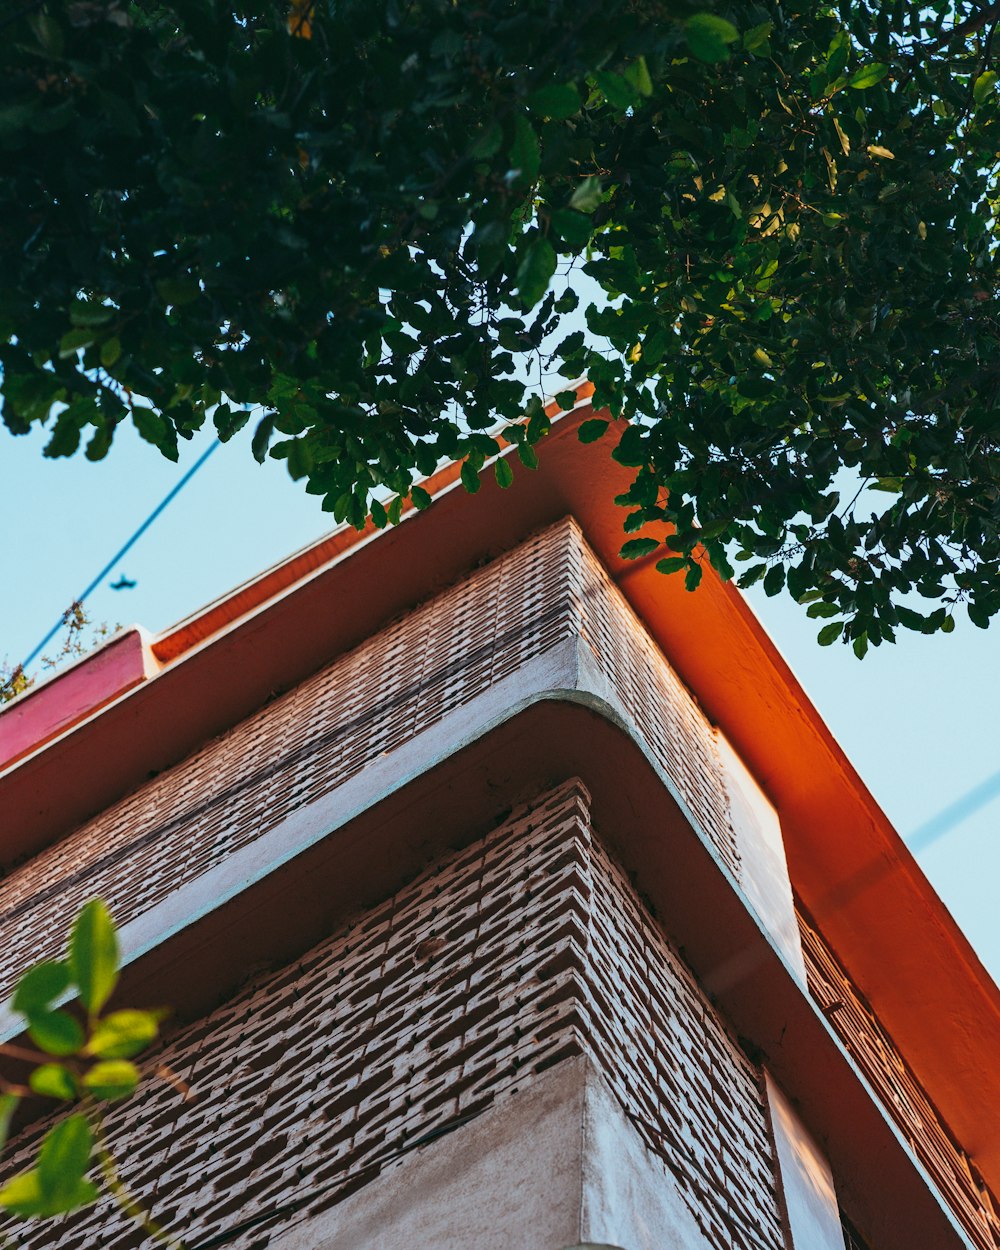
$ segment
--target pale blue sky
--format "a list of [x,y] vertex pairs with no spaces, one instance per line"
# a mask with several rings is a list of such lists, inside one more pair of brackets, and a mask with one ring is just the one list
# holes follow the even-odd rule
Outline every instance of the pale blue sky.
[[[814,642],[817,626],[791,601],[752,594],[753,605],[832,730],[897,828],[905,837],[966,792],[1000,771],[1000,738],[994,725],[1000,701],[1000,625],[984,633],[960,619],[952,636],[904,636],[896,647],[882,646],[860,664],[844,646],[821,649]],[[204,435],[183,448],[180,466],[172,465],[126,428],[105,462],[42,459],[42,432],[16,439],[0,428],[0,522],[7,537],[7,566],[0,598],[0,659],[21,660],[209,443]],[[332,520],[274,461],[260,467],[250,457],[248,432],[215,453],[87,603],[94,620],[141,624],[156,632],[328,530]],[[993,974],[1000,980],[1000,935],[995,898],[1000,868],[1000,797],[963,821],[917,856],[920,863]],[[138,581],[134,590],[113,592],[107,586],[120,572]]]

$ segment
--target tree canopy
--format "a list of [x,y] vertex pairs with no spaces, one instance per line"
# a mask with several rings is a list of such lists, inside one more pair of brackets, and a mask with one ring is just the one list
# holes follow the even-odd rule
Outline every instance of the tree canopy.
[[[622,520],[633,535],[651,520],[674,526],[659,565],[697,585],[706,558],[725,576],[789,592],[824,622],[819,641],[850,640],[859,655],[900,628],[950,630],[957,603],[982,627],[1000,610],[1000,376],[995,197],[1000,133],[995,55],[1000,6],[973,1],[707,4],[705,0],[394,0],[234,0],[52,0],[7,14],[0,51],[0,347],[4,422],[15,434],[48,423],[48,455],[105,456],[123,420],[168,456],[209,418],[225,440],[253,416],[255,455],[280,457],[339,521],[389,523],[442,457],[458,460],[469,491],[497,447],[498,421],[528,468],[544,450],[543,392],[570,404],[568,380],[588,374],[598,406],[630,421],[613,454],[636,471]],[[628,538],[625,555],[651,556],[656,539]],[[587,441],[607,431],[597,419],[580,428]],[[507,459],[494,466],[502,487],[513,477]]]

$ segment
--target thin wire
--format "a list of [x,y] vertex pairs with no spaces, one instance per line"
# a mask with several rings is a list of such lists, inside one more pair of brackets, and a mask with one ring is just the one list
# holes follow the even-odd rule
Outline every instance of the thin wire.
[[948,833],[955,827],[1000,795],[1000,772],[997,772],[959,797],[922,825],[904,840],[911,851],[917,854]]
[[[219,441],[213,440],[209,447],[187,471],[81,593],[71,602],[82,605],[90,595],[188,483],[220,445]],[[15,671],[23,673],[64,626],[65,615],[61,615],[55,624]]]

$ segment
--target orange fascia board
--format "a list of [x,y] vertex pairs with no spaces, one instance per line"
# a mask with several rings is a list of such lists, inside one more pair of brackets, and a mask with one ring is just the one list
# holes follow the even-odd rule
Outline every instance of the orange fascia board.
[[578,423],[594,413],[583,403],[543,440],[537,473],[515,471],[515,486],[502,493],[487,473],[476,497],[463,492],[452,468],[432,479],[434,506],[379,534],[339,533],[272,570],[153,643],[164,669],[0,775],[0,853],[4,861],[52,841],[154,772],[161,770],[378,628],[541,526],[571,513],[676,670],[751,769],[780,814],[793,887],[995,1192],[1000,1184],[1000,992],[738,592],[709,572],[695,594],[684,591],[682,579],[655,573],[655,557],[634,563],[620,560],[623,512],[611,502],[631,481],[632,473],[609,458],[610,439],[585,446],[575,437]]
[[[348,552],[360,542],[379,532],[370,519],[360,532],[346,525],[302,549],[173,626],[154,641],[152,649],[156,659],[163,663],[169,663],[242,616],[254,611],[263,604]],[[450,462],[422,484],[434,498],[459,481],[460,465]],[[580,405],[585,404],[594,389],[592,383],[584,382],[575,387]],[[554,402],[546,410],[550,418],[557,418],[562,411]],[[405,517],[416,511],[409,501],[404,508]]]

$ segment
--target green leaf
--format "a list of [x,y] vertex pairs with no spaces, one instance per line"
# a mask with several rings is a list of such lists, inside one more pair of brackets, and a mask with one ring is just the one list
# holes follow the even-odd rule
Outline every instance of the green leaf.
[[826,625],[818,632],[817,639],[820,646],[829,646],[840,637],[844,629],[845,621],[836,621]]
[[467,459],[462,464],[460,472],[461,481],[466,491],[471,494],[477,493],[480,488],[481,483],[479,473]]
[[105,326],[117,316],[119,311],[115,306],[81,300],[74,303],[69,310],[69,317],[70,323],[73,327],[90,329]]
[[577,394],[575,390],[562,391],[555,395],[555,401],[563,411],[568,411],[574,408],[577,402],[578,398]]
[[90,1163],[93,1141],[91,1130],[85,1114],[79,1113],[70,1116],[58,1123],[46,1134],[38,1155],[37,1170],[40,1187],[45,1198],[50,1205],[55,1204],[61,1209],[63,1203],[74,1198]]
[[740,40],[739,32],[732,23],[716,15],[707,13],[698,13],[688,19],[685,25],[685,34],[689,49],[696,58],[708,63],[717,63],[728,59],[730,46]]
[[503,129],[497,121],[492,121],[486,125],[473,142],[471,148],[471,152],[474,157],[487,159],[495,155],[500,149],[503,139]]
[[668,574],[681,571],[687,567],[688,561],[684,556],[674,556],[661,559],[656,564],[656,570],[663,574]]
[[546,238],[539,236],[530,242],[527,247],[517,273],[517,286],[524,308],[530,308],[537,304],[544,295],[557,266],[557,255],[552,245]]
[[259,464],[263,464],[267,456],[267,451],[274,432],[275,420],[275,414],[272,413],[264,417],[257,426],[251,442],[252,454]]
[[486,221],[477,226],[472,238],[472,246],[477,258],[479,268],[484,276],[489,276],[497,270],[507,253],[510,229],[508,222]]
[[221,442],[226,442],[245,426],[251,414],[248,408],[239,408],[235,410],[227,403],[220,403],[213,414],[213,422]]
[[694,562],[689,564],[685,578],[685,589],[690,592],[695,590],[702,580],[703,570],[702,566],[698,563]]
[[91,1015],[99,1013],[117,984],[120,953],[116,930],[107,907],[101,899],[92,899],[82,908],[74,924],[69,943],[69,963],[74,982],[79,989],[81,1002]]
[[726,531],[730,524],[731,518],[723,517],[705,523],[701,528],[698,535],[700,542],[706,542],[717,538]]
[[0,1191],[0,1206],[14,1214],[24,1217],[39,1216],[48,1214],[37,1171],[33,1169],[12,1178]]
[[92,345],[97,335],[98,331],[94,329],[79,328],[70,330],[61,337],[59,345],[59,359],[66,359],[75,357],[78,351]]
[[194,301],[200,293],[200,287],[198,281],[192,277],[184,276],[178,278],[163,279],[156,282],[156,290],[164,302],[172,306],[182,306]]
[[81,1085],[94,1097],[105,1100],[114,1101],[130,1096],[137,1086],[140,1076],[138,1068],[132,1063],[125,1060],[112,1060],[97,1063],[85,1073],[81,1080]]
[[177,441],[176,434],[170,422],[162,415],[143,405],[135,404],[130,412],[136,429],[142,438],[155,446],[168,458],[174,461],[178,459]]
[[6,1142],[10,1127],[11,1121],[19,1103],[18,1095],[10,1093],[0,1094],[0,1150],[1,1152]]
[[505,456],[497,459],[494,465],[494,471],[498,486],[502,489],[507,489],[513,484],[513,470],[511,466],[509,456]]
[[594,81],[607,100],[613,107],[624,110],[634,106],[638,98],[638,91],[628,79],[617,73],[606,71],[596,71],[593,76]]
[[102,422],[91,437],[88,443],[84,454],[89,461],[95,462],[104,458],[109,450],[113,439],[114,427],[110,422]]
[[774,391],[774,382],[764,376],[742,375],[737,382],[737,390],[740,395],[749,399],[765,398],[772,395]]
[[537,179],[540,167],[541,153],[538,137],[531,124],[525,116],[519,114],[514,120],[514,140],[509,153],[512,172],[516,173],[518,181],[522,184],[531,184]]
[[[741,588],[747,588],[755,584],[765,576],[767,571],[767,565],[761,563],[753,566],[746,570],[740,577],[738,583]],[[744,553],[743,558],[751,558],[750,553]],[[737,559],[742,558],[738,554]]]
[[575,84],[566,82],[565,84],[553,84],[540,88],[529,95],[525,102],[530,111],[541,116],[561,120],[572,116],[579,111],[581,104],[580,94]]
[[608,420],[596,418],[581,423],[578,432],[579,441],[586,444],[591,443],[602,437],[607,431],[610,425]]
[[603,192],[601,180],[595,176],[589,176],[575,188],[569,202],[569,207],[583,213],[590,213],[602,202]]
[[71,982],[71,973],[68,965],[61,961],[43,961],[26,971],[17,982],[11,1004],[14,1010],[23,1015],[40,1008],[46,1008],[68,988]]
[[102,344],[100,352],[100,360],[103,367],[109,369],[115,365],[122,355],[122,346],[120,340],[116,337],[111,337]]
[[785,582],[785,570],[782,564],[775,564],[770,567],[765,575],[764,574],[762,585],[766,595],[772,597],[779,593],[784,586]]
[[593,225],[588,216],[572,209],[558,209],[552,215],[552,225],[562,240],[572,248],[577,249],[584,247],[590,240],[593,229]]
[[743,40],[743,46],[745,50],[755,54],[767,55],[769,50],[769,42],[773,27],[773,22],[766,21],[751,28],[744,33]]
[[38,1009],[27,1014],[29,1034],[36,1045],[45,1052],[58,1056],[69,1055],[77,1052],[83,1047],[85,1040],[83,1030],[76,1019],[64,1011],[52,1011]]
[[29,1086],[36,1094],[66,1101],[74,1100],[77,1096],[76,1084],[70,1071],[62,1064],[52,1063],[38,1066],[29,1074]]
[[628,515],[623,524],[624,531],[627,533],[634,533],[641,529],[651,519],[647,514],[645,509],[640,508]]
[[998,76],[995,71],[987,70],[982,73],[976,78],[973,88],[973,96],[976,104],[982,104],[993,92]]
[[534,470],[538,468],[538,459],[536,451],[530,444],[522,442],[518,446],[517,450],[519,458],[524,466],[529,469]]
[[855,638],[852,645],[854,653],[859,660],[863,659],[868,649],[868,640],[867,633],[863,633]]
[[64,39],[62,31],[57,21],[44,11],[40,13],[34,13],[28,20],[39,43],[45,51],[55,58],[61,56],[64,48]]
[[653,85],[646,60],[644,56],[639,56],[625,71],[625,76],[628,81],[641,96],[648,97],[652,95]]
[[0,1191],[0,1206],[12,1214],[24,1217],[49,1217],[80,1209],[93,1203],[98,1196],[98,1188],[93,1182],[82,1178],[55,1193],[46,1193],[38,1168],[13,1177]]
[[862,67],[853,73],[848,79],[848,86],[857,90],[863,90],[875,85],[885,77],[889,68],[887,64],[875,62]]
[[432,502],[432,497],[422,486],[416,485],[411,488],[410,495],[414,506],[419,510],[427,509]]
[[634,425],[630,425],[625,428],[617,445],[611,453],[613,459],[619,463],[629,467],[639,467],[647,464],[648,454],[646,444],[641,427]]
[[621,549],[620,554],[623,559],[632,560],[644,557],[657,550],[660,546],[659,540],[651,538],[637,538],[625,542]]

